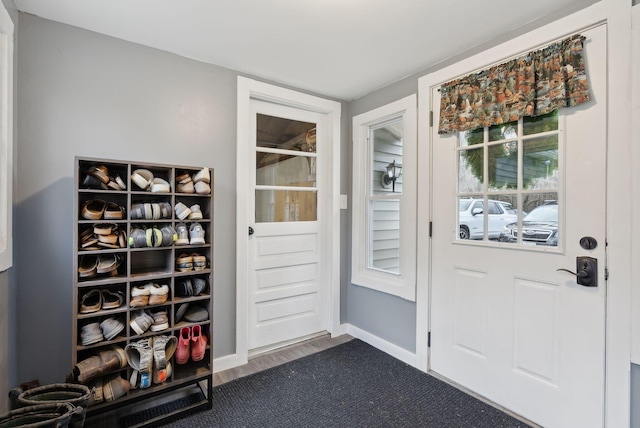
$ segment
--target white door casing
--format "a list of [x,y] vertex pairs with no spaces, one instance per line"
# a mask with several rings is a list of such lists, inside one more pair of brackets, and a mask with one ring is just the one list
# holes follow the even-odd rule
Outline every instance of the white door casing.
[[[253,209],[256,170],[255,155],[255,126],[250,125],[255,115],[252,105],[257,101],[276,110],[289,107],[298,110],[301,115],[316,115],[322,140],[324,161],[318,172],[319,186],[318,198],[323,200],[319,202],[318,223],[311,227],[321,241],[317,246],[317,260],[322,266],[322,294],[318,303],[322,309],[317,320],[320,324],[320,329],[333,333],[338,331],[340,323],[339,262],[340,213],[339,209],[340,121],[341,107],[339,103],[245,78],[238,77],[237,203],[236,248],[237,259],[236,274],[236,365],[244,364],[248,359],[249,349],[254,346],[264,346],[262,342],[250,342],[250,325],[256,321],[255,303],[257,297],[252,293],[250,284],[256,284],[256,271],[281,257],[274,254],[273,250],[279,246],[267,239],[262,247],[265,258],[252,258],[260,248],[249,241],[248,226],[255,226]],[[282,230],[270,223],[260,223],[253,238],[262,238],[281,235],[279,239],[298,239],[291,236],[282,236]],[[300,221],[299,224],[289,223],[289,232],[308,232],[310,225]],[[264,285],[277,278],[278,274],[262,275]],[[270,331],[271,339],[278,341],[284,336]],[[274,308],[264,305],[262,309],[267,312]],[[302,298],[302,304],[310,304],[308,299]],[[307,249],[310,241],[301,244]],[[300,245],[300,240],[292,246]]]
[[[546,427],[582,426],[602,426],[604,419],[605,316],[606,166],[607,116],[606,93],[606,25],[580,32],[586,36],[585,50],[593,101],[585,106],[561,111],[564,132],[561,136],[560,165],[565,168],[565,183],[560,185],[560,199],[564,193],[564,214],[560,219],[560,231],[564,230],[564,238],[556,251],[528,251],[505,244],[489,247],[456,240],[456,181],[455,136],[439,136],[435,124],[432,130],[432,217],[433,221],[430,318],[431,340],[430,369],[495,402]],[[586,288],[575,284],[575,278],[555,270],[562,267],[574,270],[577,256],[597,257],[599,263],[598,288]],[[581,236],[595,236],[600,245],[594,250],[584,250],[578,245]],[[431,100],[436,107],[439,99],[436,87],[432,85]],[[434,111],[434,124],[438,118],[437,106]]]

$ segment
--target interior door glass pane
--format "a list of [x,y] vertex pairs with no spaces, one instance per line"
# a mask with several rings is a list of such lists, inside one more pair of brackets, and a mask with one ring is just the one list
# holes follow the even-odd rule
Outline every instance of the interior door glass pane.
[[261,114],[257,114],[257,125],[256,146],[261,147],[304,152],[316,152],[316,124],[304,122]]
[[529,139],[524,141],[523,148],[523,182],[524,188],[529,190],[540,189],[558,189],[558,134],[552,134],[547,136]]
[[484,202],[482,198],[463,198],[458,198],[458,239],[467,239],[480,240],[484,239],[484,216],[485,218]]
[[388,175],[388,170],[392,165],[401,166],[403,162],[403,119],[401,117],[379,127],[370,129],[370,135],[372,155],[371,175],[372,183],[372,194],[402,193],[402,176],[401,169],[396,168],[400,173],[397,177],[393,175]]
[[299,156],[271,153],[262,153],[258,152],[256,157],[257,161],[256,170],[256,185],[263,185],[286,186],[309,187],[315,187],[316,183],[316,157]]
[[488,147],[488,151],[489,157],[488,161],[489,191],[517,188],[518,156],[517,141],[492,145]]
[[381,199],[369,201],[369,223],[371,226],[368,239],[368,268],[376,269],[387,272],[396,274],[400,273],[400,199]]
[[484,163],[483,148],[462,150],[459,152],[458,167],[458,192],[462,193],[481,192],[483,191],[484,172]]
[[255,190],[255,221],[259,223],[264,222],[283,222],[306,221],[317,221],[317,191],[311,191],[270,190],[261,189]]
[[541,116],[533,117],[523,117],[523,133],[525,136],[544,132],[554,131],[558,130],[558,110],[554,110],[554,111]]
[[496,141],[508,139],[513,139],[517,138],[518,134],[518,122],[517,121],[513,122],[510,122],[506,124],[496,125],[489,127],[488,136],[489,134],[489,141]]

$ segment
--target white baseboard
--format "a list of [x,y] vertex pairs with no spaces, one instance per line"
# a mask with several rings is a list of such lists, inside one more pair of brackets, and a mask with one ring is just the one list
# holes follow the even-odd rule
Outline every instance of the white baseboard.
[[[406,350],[381,338],[348,323],[340,324],[339,329],[335,329],[330,336],[337,337],[344,334],[348,334],[363,341],[411,366],[416,367],[416,354]],[[238,363],[237,354],[232,354],[221,357],[215,358],[213,364],[213,372],[216,373],[243,365]]]
[[237,359],[237,354],[231,354],[218,358],[214,358],[213,365],[213,372],[216,373],[229,369],[239,366]]
[[405,363],[414,367],[417,367],[417,361],[416,354],[406,350],[381,338],[361,329],[350,324],[343,324],[347,334],[359,339]]

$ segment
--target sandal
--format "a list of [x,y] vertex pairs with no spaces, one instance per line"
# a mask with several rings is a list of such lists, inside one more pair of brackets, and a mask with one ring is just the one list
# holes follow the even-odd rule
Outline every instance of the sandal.
[[106,202],[102,200],[87,200],[83,205],[81,210],[81,214],[84,219],[91,220],[97,220],[101,219],[103,215],[106,208]]
[[107,289],[101,289],[102,301],[102,309],[114,309],[119,307],[123,304],[124,300],[124,293],[120,291],[113,292]]
[[124,219],[124,208],[117,204],[113,202],[107,202],[106,207],[104,213],[104,219]]
[[97,272],[98,262],[98,258],[94,255],[89,255],[81,257],[78,269],[79,277],[82,278],[87,278],[95,276]]
[[96,312],[100,310],[102,306],[102,295],[98,289],[94,289],[83,295],[81,300],[80,313],[84,314]]

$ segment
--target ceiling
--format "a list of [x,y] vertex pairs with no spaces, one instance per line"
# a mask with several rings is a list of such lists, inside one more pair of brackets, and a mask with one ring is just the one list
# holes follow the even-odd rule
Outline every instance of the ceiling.
[[242,72],[258,77],[341,100],[349,101],[477,47],[489,44],[514,33],[546,23],[592,4],[598,0],[535,0],[531,1],[493,0],[155,0],[14,0],[18,10],[45,18]]

